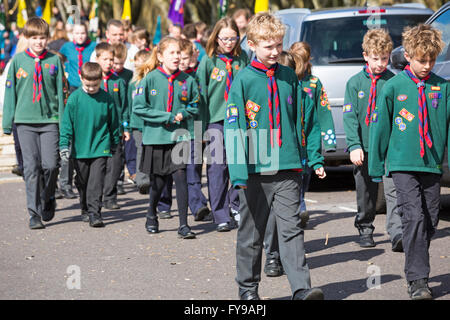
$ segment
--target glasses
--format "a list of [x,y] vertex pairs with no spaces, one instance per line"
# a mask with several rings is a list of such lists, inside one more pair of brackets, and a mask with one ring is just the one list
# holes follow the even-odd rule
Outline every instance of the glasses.
[[219,39],[223,42],[236,42],[239,38],[240,37],[236,37],[224,38],[218,36],[218,40]]

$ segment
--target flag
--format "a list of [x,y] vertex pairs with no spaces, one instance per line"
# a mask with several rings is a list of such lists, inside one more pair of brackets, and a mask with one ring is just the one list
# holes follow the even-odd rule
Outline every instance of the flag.
[[219,20],[227,15],[228,5],[229,5],[228,0],[220,0],[219,5]]
[[255,13],[267,11],[269,10],[269,0],[255,0],[255,7],[254,11]]
[[169,20],[170,19],[174,25],[177,24],[181,26],[182,28],[184,25],[184,6],[185,0],[171,0],[170,5],[168,16]]
[[89,31],[90,35],[89,35],[91,40],[94,41],[97,39],[97,33],[99,24],[98,15],[98,0],[92,0],[91,10],[89,16]]
[[160,15],[158,15],[157,20],[157,24],[156,26],[154,35],[153,40],[153,44],[156,45],[160,42],[162,33],[161,30],[161,19]]
[[130,0],[124,0],[123,11],[121,20],[127,20],[131,21],[131,9]]
[[47,0],[46,3],[42,16],[42,20],[43,18],[49,25],[51,22],[52,14],[53,2],[55,1],[51,0]]
[[26,1],[24,0],[17,0],[19,1],[18,5],[17,20],[17,27],[19,28],[23,28],[28,18],[26,7]]

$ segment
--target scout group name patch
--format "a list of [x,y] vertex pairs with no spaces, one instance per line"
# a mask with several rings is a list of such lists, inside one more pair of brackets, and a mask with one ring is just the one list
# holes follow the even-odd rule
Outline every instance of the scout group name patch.
[[432,86],[431,89],[433,91],[440,91],[441,90],[440,86]]
[[414,119],[415,116],[408,111],[404,108],[398,113],[401,115],[401,116],[410,122]]

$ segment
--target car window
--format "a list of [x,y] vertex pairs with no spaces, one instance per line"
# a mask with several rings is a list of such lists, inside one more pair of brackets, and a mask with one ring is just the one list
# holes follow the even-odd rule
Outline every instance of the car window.
[[410,15],[406,16],[398,15],[377,15],[375,19],[371,16],[351,17],[328,19],[309,21],[305,21],[300,41],[305,41],[311,45],[312,65],[323,65],[339,63],[348,63],[363,62],[362,53],[362,42],[364,34],[367,32],[369,26],[377,26],[388,29],[394,43],[394,48],[401,45],[401,35],[405,26],[411,26],[426,21],[429,15]]
[[445,43],[445,47],[441,54],[437,57],[437,62],[441,62],[446,60],[450,60],[450,51],[449,47],[450,37],[450,10],[447,10],[442,14],[437,17],[431,25],[436,28],[440,30],[442,33],[442,39]]

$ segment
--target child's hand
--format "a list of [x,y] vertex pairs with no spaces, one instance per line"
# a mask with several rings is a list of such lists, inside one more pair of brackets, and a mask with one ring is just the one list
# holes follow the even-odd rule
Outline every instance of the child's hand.
[[326,173],[324,167],[321,167],[315,170],[315,174],[317,175],[319,179],[324,179],[326,177]]
[[362,149],[356,149],[350,152],[350,158],[351,162],[355,165],[360,166],[363,164],[364,158],[364,153]]
[[183,115],[180,113],[179,113],[175,116],[174,121],[179,122],[181,122],[183,119]]
[[125,141],[129,141],[131,137],[130,138],[130,133],[128,132],[124,132],[123,135],[123,137]]

